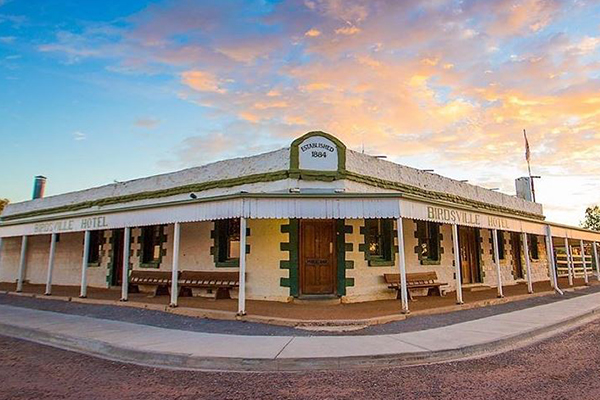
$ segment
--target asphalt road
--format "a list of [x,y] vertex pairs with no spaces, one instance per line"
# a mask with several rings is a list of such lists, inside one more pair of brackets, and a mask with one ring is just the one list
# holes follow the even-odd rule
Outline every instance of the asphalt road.
[[215,373],[163,370],[113,362],[0,336],[0,399],[251,399],[528,399],[600,399],[600,319],[587,325],[528,347],[485,358],[440,364],[403,368],[301,373]]
[[260,323],[218,320],[202,318],[189,317],[157,311],[137,308],[108,305],[87,304],[42,298],[24,297],[6,294],[0,294],[0,304],[71,314],[135,323],[167,328],[200,332],[225,334],[270,336],[277,335],[285,336],[346,335],[359,335],[388,334],[417,331],[450,325],[555,302],[592,293],[600,292],[600,285],[596,285],[573,292],[567,292],[564,296],[550,295],[502,304],[433,315],[419,315],[405,320],[370,326],[362,330],[338,332],[324,332],[306,331],[290,327],[278,326]]

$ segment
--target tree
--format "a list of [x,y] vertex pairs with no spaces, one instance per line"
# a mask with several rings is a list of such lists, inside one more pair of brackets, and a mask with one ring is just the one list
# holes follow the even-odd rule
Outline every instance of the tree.
[[0,198],[0,212],[1,214],[4,208],[9,202],[9,200],[8,199],[4,199]]
[[597,205],[593,207],[588,207],[585,212],[585,218],[581,225],[584,228],[593,230],[600,231],[600,207]]

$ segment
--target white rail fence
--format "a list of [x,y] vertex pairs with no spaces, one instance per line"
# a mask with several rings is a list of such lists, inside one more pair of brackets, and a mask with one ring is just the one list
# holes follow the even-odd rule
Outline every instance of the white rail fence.
[[[562,252],[556,254],[556,261],[558,276],[560,277],[564,277],[568,276],[569,272],[568,267],[568,258],[566,253]],[[572,249],[572,259],[574,270],[574,277],[584,277],[584,269],[581,254],[574,254]],[[596,268],[592,255],[585,254],[585,258],[588,276],[594,273]]]

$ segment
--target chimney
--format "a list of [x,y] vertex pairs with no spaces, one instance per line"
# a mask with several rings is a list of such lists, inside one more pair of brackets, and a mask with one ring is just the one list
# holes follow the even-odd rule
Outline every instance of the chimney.
[[532,186],[530,177],[521,177],[515,180],[516,192],[517,197],[532,202],[533,200]]
[[44,196],[45,187],[46,183],[46,177],[39,175],[35,177],[34,182],[33,192],[32,199],[36,199],[43,198]]

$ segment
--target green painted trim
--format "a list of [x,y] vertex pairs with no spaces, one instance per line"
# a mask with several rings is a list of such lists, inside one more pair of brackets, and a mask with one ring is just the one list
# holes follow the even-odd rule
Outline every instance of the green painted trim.
[[441,261],[439,260],[435,260],[423,259],[421,260],[420,261],[421,265],[441,265]]
[[403,197],[409,198],[413,197],[416,201],[424,198],[434,200],[449,202],[452,204],[459,204],[473,207],[478,211],[487,210],[521,216],[537,220],[544,220],[545,216],[512,209],[505,207],[490,204],[475,200],[468,199],[458,196],[452,194],[427,190],[406,184],[363,175],[349,171],[345,173],[344,178],[352,181],[369,185],[385,189],[397,190],[402,192]]
[[[443,239],[441,229],[443,224],[435,222],[429,221],[414,220],[415,225],[415,229],[414,236],[417,240],[417,246],[414,247],[414,251],[417,255],[421,265],[440,265],[443,252],[443,248],[441,244]],[[419,224],[429,224],[427,223],[437,224],[438,228],[438,232],[437,249],[438,259],[431,259],[427,257],[423,257],[421,253],[421,249],[424,242],[423,238],[419,234]]]
[[106,282],[108,287],[112,286],[113,268],[115,260],[114,232],[113,228],[105,231],[106,232],[111,232],[111,237],[107,240],[111,247],[111,251],[107,253],[108,260],[107,265],[107,269]]
[[249,175],[234,178],[187,185],[166,189],[142,192],[128,195],[110,197],[63,206],[17,214],[0,218],[2,221],[6,221],[43,215],[76,211],[93,207],[99,207],[136,201],[168,197],[181,194],[204,191],[212,189],[233,187],[246,184],[277,181],[289,178],[287,170]]
[[[219,236],[216,231],[221,228],[218,227],[220,221],[227,221],[225,220],[213,221],[213,228],[210,233],[210,236],[213,241],[213,245],[210,249],[210,253],[213,257],[213,260],[216,268],[239,268],[239,257],[230,259],[223,261],[219,261],[219,249],[220,245],[219,240]],[[250,246],[248,243],[246,246],[246,254],[250,254]],[[250,228],[246,228],[246,237],[250,237]]]
[[280,286],[289,288],[290,292],[289,295],[295,297],[299,296],[299,219],[290,219],[288,224],[281,225],[280,229],[282,233],[288,233],[288,242],[284,242],[280,243],[280,247],[281,251],[289,252],[288,260],[280,260],[280,269],[288,269],[288,278],[280,278]]
[[369,260],[369,266],[374,267],[387,267],[394,266],[396,262],[388,260],[378,259],[372,258],[374,259]]
[[345,219],[336,219],[335,222],[336,248],[337,258],[336,256],[337,264],[337,295],[342,296],[346,295],[346,285],[347,281],[346,276],[346,254],[347,248],[345,238],[346,233],[345,223]]
[[[307,171],[297,172],[283,170],[267,173],[250,175],[229,179],[182,186],[163,190],[143,192],[129,195],[105,198],[91,201],[22,213],[1,217],[2,225],[13,225],[6,222],[22,219],[61,213],[73,212],[90,208],[172,196],[185,193],[198,192],[211,189],[233,187],[245,184],[271,182],[291,178],[322,181],[329,181],[345,179],[384,189],[399,191],[399,193],[367,193],[304,194],[240,194],[217,196],[211,198],[178,200],[173,202],[131,207],[114,210],[107,210],[103,213],[114,213],[142,209],[237,198],[325,198],[329,197],[344,198],[391,198],[399,197],[438,204],[445,204],[451,207],[467,209],[472,211],[489,213],[536,222],[544,221],[545,217],[541,215],[494,205],[446,193],[431,191],[401,183],[363,175],[348,171],[328,173],[330,172]],[[585,232],[598,233],[579,228],[550,223],[551,226],[564,227]],[[97,215],[99,211],[91,211],[76,216]],[[64,219],[71,217],[65,214],[50,219]],[[14,224],[37,222],[35,221],[23,221]]]
[[[334,136],[328,133],[320,131],[311,131],[296,139],[292,143],[290,149],[290,177],[295,178],[301,178],[307,180],[316,180],[321,176],[332,180],[341,179],[346,172],[346,145]],[[315,136],[321,136],[333,142],[336,146],[338,150],[338,168],[337,172],[331,171],[317,171],[299,170],[299,144],[309,138]]]
[[160,268],[161,263],[164,256],[166,256],[166,249],[163,249],[163,244],[167,242],[167,235],[165,232],[165,225],[158,225],[160,229],[159,239],[161,250],[159,255],[159,259],[149,262],[143,262],[144,236],[144,228],[148,227],[140,227],[140,234],[138,237],[138,242],[140,245],[138,251],[138,256],[139,268],[149,268],[156,269]]
[[218,268],[239,268],[239,259],[238,258],[225,261],[221,261],[215,262],[215,267]]
[[392,225],[389,233],[390,237],[389,238],[391,245],[391,250],[390,259],[386,259],[379,257],[371,256],[368,250],[366,240],[366,222],[370,218],[365,218],[361,227],[359,232],[362,237],[361,243],[359,245],[359,251],[364,254],[364,259],[366,260],[369,267],[387,267],[395,265],[395,258],[398,251],[398,246],[395,245],[395,240],[397,236],[397,230],[395,230],[393,226],[395,220],[391,219],[381,218],[382,220],[389,221]]

